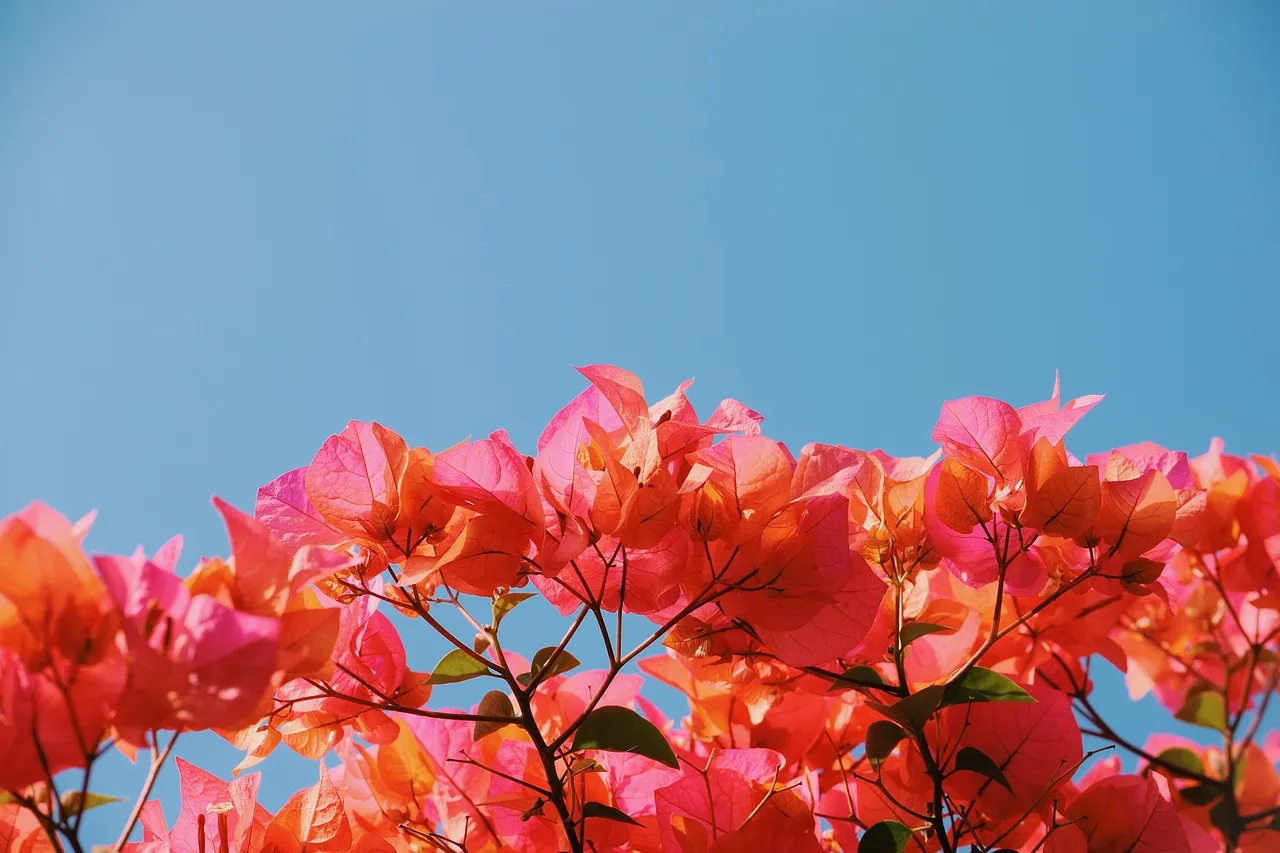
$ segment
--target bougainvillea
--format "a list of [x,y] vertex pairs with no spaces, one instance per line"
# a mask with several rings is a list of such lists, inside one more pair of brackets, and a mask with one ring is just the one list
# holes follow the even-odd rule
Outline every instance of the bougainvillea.
[[[73,523],[38,502],[0,523],[0,844],[12,851],[89,850],[81,816],[104,800],[93,766],[112,750],[152,764],[112,851],[189,853],[651,851],[655,853],[1008,850],[1071,853],[1280,851],[1280,736],[1262,727],[1280,676],[1280,467],[1272,458],[1229,456],[1217,440],[1198,458],[1142,443],[1079,459],[1066,449],[1065,436],[1101,397],[1013,405],[977,396],[943,403],[927,459],[811,443],[796,452],[762,434],[760,415],[731,399],[703,419],[680,389],[652,404],[636,376],[612,366],[582,368],[588,387],[553,417],[529,457],[502,431],[434,453],[375,423],[352,422],[322,445],[309,463],[262,486],[252,515],[215,500],[229,533],[229,555],[180,572],[181,539],[149,554],[87,556],[83,546],[92,518]],[[1175,717],[1214,733],[1213,745],[1158,734],[1142,745],[1124,739],[1092,700],[1095,666],[1123,670],[1133,699],[1151,694]],[[316,781],[272,813],[259,803],[261,760],[281,748],[317,761]],[[176,756],[178,737],[211,730],[244,753],[227,781]],[[517,650],[509,639],[512,611],[543,599],[543,642]],[[149,798],[163,764],[176,761],[183,801],[176,817]],[[644,694],[657,682],[688,697],[688,715],[671,721]],[[410,661],[428,639],[447,651],[417,672]],[[586,668],[572,650],[596,642],[604,668]]]

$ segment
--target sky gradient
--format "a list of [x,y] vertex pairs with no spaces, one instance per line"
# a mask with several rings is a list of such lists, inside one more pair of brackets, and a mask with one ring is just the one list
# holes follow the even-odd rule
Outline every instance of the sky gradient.
[[[376,419],[431,449],[504,427],[530,450],[543,423],[584,384],[569,365],[610,361],[638,373],[659,397],[691,375],[700,408],[731,395],[764,413],[766,432],[796,448],[811,440],[923,455],[942,400],[979,393],[1021,404],[1045,398],[1059,369],[1066,395],[1108,394],[1071,436],[1078,455],[1144,439],[1197,453],[1217,434],[1238,453],[1280,450],[1276,320],[1280,306],[1280,6],[1269,2],[876,3],[586,2],[504,4],[280,2],[203,4],[14,2],[0,2],[0,353],[8,412],[0,427],[0,513],[40,498],[72,516],[101,509],[89,546],[96,551],[152,550],[177,531],[188,537],[183,567],[227,549],[212,493],[248,509],[257,486],[302,463],[350,418]],[[307,764],[284,755],[267,762],[263,800],[270,809],[314,777]],[[192,738],[191,757],[225,776],[235,757],[218,743]],[[1107,694],[1138,734],[1153,706],[1123,707],[1112,683]],[[114,806],[90,817],[101,842],[124,817]],[[172,773],[161,784],[170,821],[176,814]]]

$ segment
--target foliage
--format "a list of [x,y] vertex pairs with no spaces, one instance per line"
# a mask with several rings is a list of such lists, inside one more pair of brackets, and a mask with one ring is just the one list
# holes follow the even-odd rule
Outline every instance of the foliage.
[[[1227,455],[1217,440],[1197,459],[1144,442],[1080,460],[1065,449],[1064,436],[1102,398],[1051,399],[1020,408],[977,396],[945,403],[932,435],[941,449],[924,459],[810,443],[797,454],[761,434],[759,414],[729,399],[703,421],[680,389],[650,405],[636,376],[610,366],[582,368],[590,386],[553,417],[528,457],[502,432],[432,454],[376,423],[353,422],[323,444],[310,463],[262,487],[253,516],[215,500],[229,533],[230,554],[179,576],[180,538],[151,555],[86,556],[90,517],[74,524],[37,503],[0,524],[0,848],[17,851],[83,850],[82,812],[113,801],[96,790],[95,764],[110,751],[150,754],[151,772],[112,850],[142,853],[633,850],[690,853],[754,850],[1260,851],[1280,849],[1280,735],[1258,736],[1280,674],[1280,465]],[[1093,667],[1102,659],[1124,671],[1134,699],[1150,693],[1176,718],[1203,727],[1218,747],[1161,735],[1140,746],[1124,740],[1091,701]],[[244,753],[230,783],[176,758],[184,802],[172,824],[150,792],[180,736],[208,729]],[[318,779],[272,815],[258,803],[260,773],[240,774],[282,746],[318,762]],[[536,595],[566,619],[527,660],[509,646],[509,625]],[[690,713],[672,722],[639,694],[645,676],[687,694]],[[446,650],[422,673],[410,668],[402,627]],[[607,667],[589,671],[572,651],[597,634]],[[452,709],[437,693],[484,692],[472,706]],[[1087,765],[1086,738],[1117,750]],[[639,617],[653,629],[628,643],[622,634]],[[1137,773],[1121,773],[1120,753],[1138,759]]]

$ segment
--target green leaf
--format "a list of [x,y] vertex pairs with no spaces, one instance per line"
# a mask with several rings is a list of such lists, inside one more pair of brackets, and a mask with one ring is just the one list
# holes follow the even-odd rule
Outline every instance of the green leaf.
[[[510,699],[503,691],[494,690],[487,693],[483,696],[478,706],[476,713],[480,715],[491,716],[505,716],[512,717],[511,723],[515,722],[515,711]],[[478,740],[489,734],[502,728],[510,723],[494,721],[478,721],[474,724],[473,739]]]
[[536,597],[537,593],[524,593],[511,591],[503,594],[494,599],[492,604],[493,622],[493,628],[497,628],[504,617],[520,603],[531,598]]
[[852,689],[867,689],[872,686],[881,686],[885,684],[884,680],[876,670],[868,666],[858,665],[848,669],[837,679],[833,681],[827,692],[834,692]]
[[973,667],[958,681],[948,686],[940,707],[980,702],[1009,702],[1034,703],[1036,700],[1014,682],[1005,676],[984,667]]
[[60,804],[64,815],[76,815],[90,810],[99,806],[122,801],[122,797],[109,796],[92,792],[83,793],[79,790],[67,790],[60,796]]
[[954,633],[956,629],[941,625],[925,622],[912,622],[903,626],[899,634],[899,640],[903,649],[918,638],[935,633]]
[[1226,730],[1226,710],[1222,694],[1209,690],[1190,693],[1175,716],[1182,721],[1219,731]]
[[1184,747],[1173,747],[1165,750],[1158,755],[1158,759],[1166,764],[1191,774],[1203,775],[1205,769],[1201,760],[1197,754],[1191,750]]
[[[545,647],[536,653],[531,663],[531,668],[529,672],[521,675],[516,679],[526,688],[536,679],[540,681],[570,670],[580,665],[580,661],[567,651],[561,650],[552,661],[551,656],[556,651],[555,647]],[[551,659],[551,666],[547,667],[547,661]]]
[[865,742],[866,754],[873,768],[877,769],[890,754],[899,742],[906,737],[906,733],[896,724],[887,720],[879,720],[872,723],[868,729]]
[[526,822],[534,816],[543,814],[543,809],[545,802],[544,798],[538,797],[527,811],[522,812],[521,817],[522,822]]
[[1200,806],[1208,805],[1222,796],[1222,792],[1214,786],[1204,785],[1187,786],[1179,790],[1181,797],[1187,802],[1193,805]]
[[964,747],[956,754],[955,769],[975,772],[999,784],[1011,793],[1013,793],[1012,789],[1000,766],[991,758],[976,748],[970,747]]
[[455,649],[444,656],[431,673],[429,683],[433,685],[447,684],[465,681],[489,673],[488,668],[473,657],[460,649]]
[[911,837],[911,830],[900,822],[892,820],[885,820],[871,826],[864,834],[858,845],[858,853],[904,853]]
[[574,734],[572,750],[599,749],[614,752],[627,752],[646,756],[675,769],[679,766],[674,753],[662,732],[636,712],[622,706],[601,706],[592,711],[582,722]]
[[637,826],[644,825],[623,812],[613,807],[595,802],[587,802],[583,806],[582,813],[583,819],[594,817],[602,818],[618,822],[631,824]]
[[867,705],[887,717],[898,722],[913,731],[921,731],[924,724],[937,709],[944,694],[944,688],[941,684],[925,688],[891,705],[887,705],[869,700],[867,700]]
[[1232,803],[1224,799],[1210,808],[1209,813],[1209,818],[1212,825],[1221,831],[1229,838],[1237,837],[1244,829],[1243,821],[1238,816]]
[[570,765],[569,770],[569,774],[574,774],[595,773],[604,772],[605,768],[593,759],[582,758],[577,760]]

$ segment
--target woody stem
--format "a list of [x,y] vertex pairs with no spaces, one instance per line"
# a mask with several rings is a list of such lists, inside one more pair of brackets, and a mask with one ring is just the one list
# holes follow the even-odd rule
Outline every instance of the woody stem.
[[[942,853],[954,853],[944,821],[945,795],[943,787],[943,774],[932,754],[922,729],[914,734],[914,739],[924,761],[927,772],[933,783],[933,811],[928,817]],[[897,562],[895,557],[893,578],[895,590],[895,635],[893,653],[895,667],[900,687],[909,697],[910,693],[905,668],[905,656],[901,636],[904,621],[903,604],[903,578],[897,574]]]
[[582,840],[579,836],[565,797],[565,790],[556,768],[556,755],[554,747],[548,745],[539,727],[533,711],[531,696],[537,685],[533,685],[527,690],[523,687],[512,672],[500,643],[496,630],[484,629],[497,656],[501,672],[516,700],[520,713],[519,725],[528,735],[539,756],[547,782],[549,798],[564,829],[570,848],[570,853],[584,853]]
[[933,781],[933,812],[929,817],[934,834],[943,853],[954,853],[954,849],[948,834],[944,820],[945,794],[943,786],[944,776],[933,755],[922,729],[914,737],[925,765],[926,771]]
[[528,734],[539,755],[547,781],[549,800],[555,808],[568,840],[571,853],[583,853],[583,843],[579,835],[566,801],[565,790],[556,768],[556,758],[554,750],[548,745],[542,734],[534,717],[529,694],[517,689],[515,693],[522,717],[522,726]]
[[[152,750],[152,761],[150,769],[124,828],[113,849],[118,853],[122,850],[139,819],[142,810],[154,786],[163,765],[173,748],[179,736],[179,732],[175,732],[162,752],[157,752],[154,744]],[[154,732],[153,738],[157,737]]]

